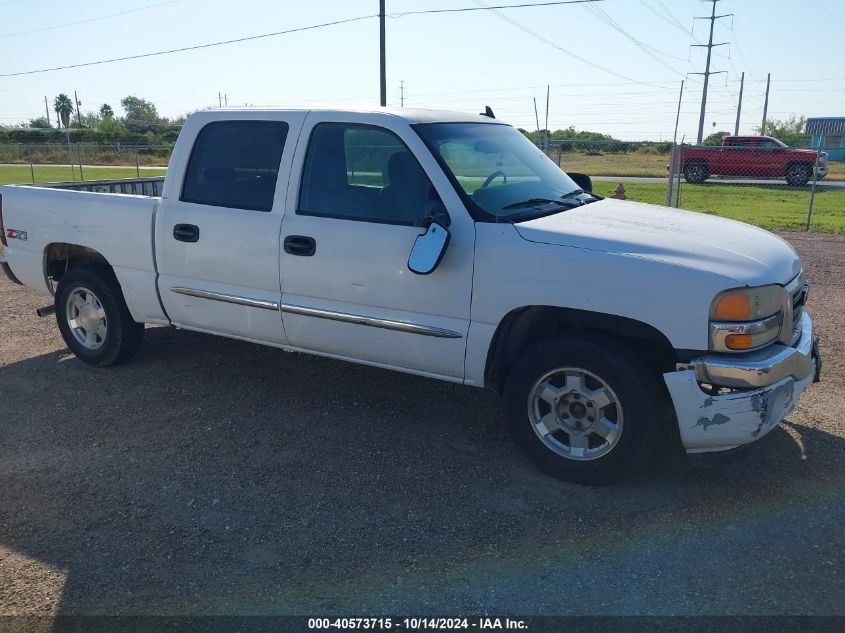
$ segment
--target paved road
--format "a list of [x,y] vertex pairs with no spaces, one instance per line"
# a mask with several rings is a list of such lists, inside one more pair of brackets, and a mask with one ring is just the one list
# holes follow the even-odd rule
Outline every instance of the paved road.
[[[780,186],[787,187],[785,181],[778,179],[721,179],[711,178],[705,184],[712,186],[724,185],[765,186]],[[610,182],[655,183],[666,184],[668,178],[623,176],[592,176],[592,181],[603,182]],[[818,186],[828,188],[841,188],[845,189],[845,181],[833,181],[825,179],[818,182]],[[682,186],[686,184],[682,179]],[[809,185],[805,188],[809,190]]]

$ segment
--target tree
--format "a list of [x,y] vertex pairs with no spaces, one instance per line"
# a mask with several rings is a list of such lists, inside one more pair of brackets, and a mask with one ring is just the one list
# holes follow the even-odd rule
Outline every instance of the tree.
[[720,132],[715,132],[709,135],[702,141],[702,145],[709,146],[720,146],[725,136],[731,136],[731,133],[726,131],[718,131]]
[[114,112],[112,108],[109,104],[104,103],[99,110],[99,114],[101,119],[114,118]]
[[102,118],[98,126],[98,130],[104,139],[110,141],[125,139],[127,134],[127,130],[121,122],[113,117]]
[[756,127],[756,131],[762,135],[772,136],[791,146],[809,146],[810,137],[804,131],[806,120],[805,116],[798,116],[794,114],[785,120],[771,119],[766,122],[765,130]]
[[69,127],[70,117],[74,110],[74,106],[72,101],[66,94],[62,93],[54,99],[54,109],[56,112],[60,123],[60,127]]
[[52,127],[51,122],[45,117],[37,117],[39,118],[30,119],[29,123],[29,127],[33,128],[44,129]]
[[141,98],[133,96],[126,96],[120,103],[126,114],[123,120],[126,127],[132,130],[140,132],[144,132],[155,129],[160,121],[156,106],[151,102]]

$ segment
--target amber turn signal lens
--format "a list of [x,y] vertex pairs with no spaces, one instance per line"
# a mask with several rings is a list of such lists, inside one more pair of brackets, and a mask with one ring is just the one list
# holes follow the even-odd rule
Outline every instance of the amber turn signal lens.
[[750,298],[747,293],[740,291],[724,293],[718,300],[713,310],[713,317],[720,320],[729,321],[746,321],[752,319],[752,310]]
[[751,349],[753,342],[753,336],[750,334],[730,334],[725,339],[725,344],[729,349],[736,350],[742,350]]

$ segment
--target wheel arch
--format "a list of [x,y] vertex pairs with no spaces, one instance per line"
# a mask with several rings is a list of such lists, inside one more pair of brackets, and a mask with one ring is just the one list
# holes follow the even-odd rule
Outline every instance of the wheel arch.
[[105,267],[114,273],[112,266],[102,254],[94,249],[78,244],[62,242],[52,242],[44,248],[43,264],[44,274],[48,287],[53,288],[53,284],[59,282],[64,273],[72,268],[84,265],[93,265]]
[[686,169],[688,166],[697,165],[703,165],[709,172],[709,159],[705,157],[691,157],[684,160],[682,167],[682,169]]
[[675,350],[667,337],[655,327],[639,320],[605,313],[553,306],[534,305],[517,308],[511,311],[499,322],[488,348],[484,376],[485,386],[494,388],[501,394],[510,369],[524,349],[538,342],[564,334],[581,333],[592,336],[608,337],[623,340],[645,356],[653,366],[662,373],[674,369],[675,359]]

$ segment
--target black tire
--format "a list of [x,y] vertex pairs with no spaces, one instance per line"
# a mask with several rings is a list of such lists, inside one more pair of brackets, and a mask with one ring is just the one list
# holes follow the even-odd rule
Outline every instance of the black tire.
[[683,173],[685,181],[691,184],[703,184],[710,176],[708,167],[705,163],[697,162],[693,162],[685,165],[683,169]]
[[806,185],[812,178],[813,174],[813,167],[806,164],[797,163],[787,166],[785,174],[785,178],[788,185],[801,187]]
[[[617,481],[644,463],[651,454],[656,431],[666,419],[668,397],[657,370],[641,360],[635,352],[622,341],[602,340],[589,336],[544,341],[525,351],[509,373],[505,387],[504,404],[507,427],[514,442],[539,469],[558,478],[590,485],[602,485]],[[577,459],[561,455],[542,441],[531,420],[535,385],[551,371],[563,367],[583,369],[605,383],[619,403],[621,413],[614,408],[599,411],[601,417],[611,416],[625,421],[620,425],[615,443],[606,453],[590,458]],[[588,442],[592,444],[608,441],[596,434],[590,434]]]
[[[71,269],[63,275],[59,283],[55,297],[55,311],[58,327],[69,349],[81,360],[89,364],[103,367],[118,364],[129,360],[138,354],[143,338],[144,325],[134,321],[127,307],[119,284],[111,269],[104,266],[82,266]],[[78,335],[87,334],[85,328],[72,328],[70,321],[73,317],[69,312],[78,309],[68,304],[71,296],[87,298],[91,292],[95,301],[100,305],[105,316],[105,336],[96,336],[91,348],[78,339]]]

